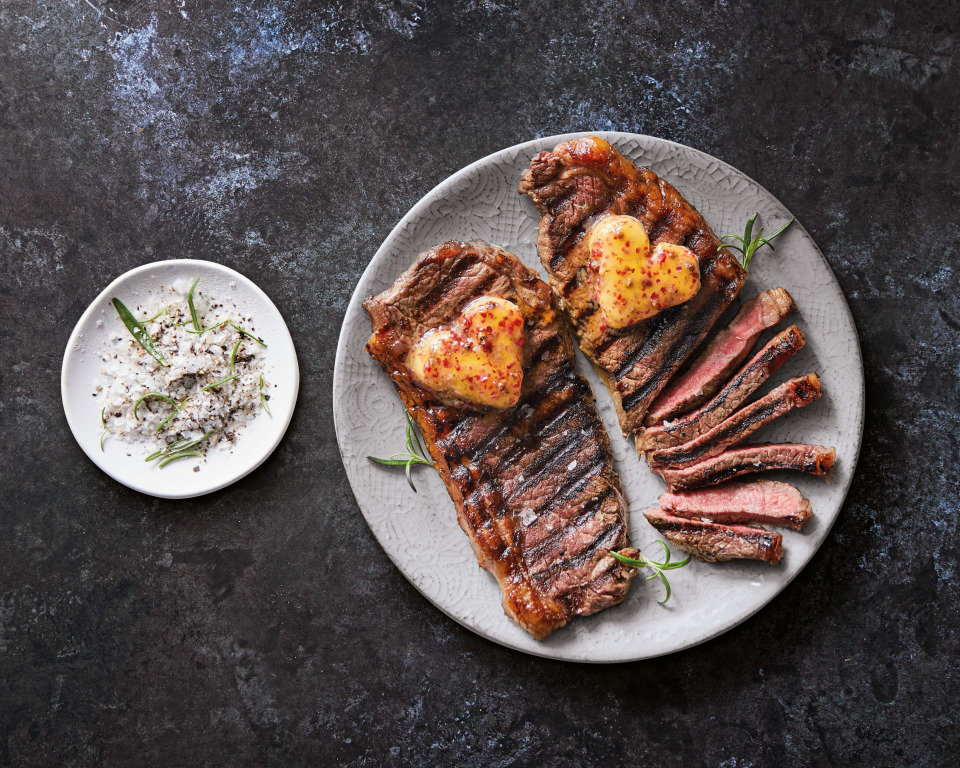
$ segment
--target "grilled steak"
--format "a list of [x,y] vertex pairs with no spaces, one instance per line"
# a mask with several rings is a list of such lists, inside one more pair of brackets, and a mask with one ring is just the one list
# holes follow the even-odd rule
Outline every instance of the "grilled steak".
[[657,450],[649,454],[651,464],[673,468],[687,466],[720,453],[728,446],[741,442],[763,426],[796,408],[803,407],[821,396],[822,390],[817,374],[811,374],[794,378],[780,385],[765,396],[736,412],[717,426],[691,441],[675,447]]
[[[568,141],[533,158],[518,188],[531,198],[541,213],[537,250],[559,304],[571,322],[585,356],[593,363],[612,393],[624,436],[639,428],[648,406],[705,336],[742,287],[746,275],[735,258],[721,243],[704,219],[673,187],[649,169],[639,169],[602,138],[592,137]],[[690,247],[700,261],[701,289],[692,299],[621,331],[606,327],[598,310],[595,284],[586,278],[590,257],[587,233],[596,221],[609,214],[628,214],[642,221],[652,247],[662,242]]]
[[835,461],[835,449],[821,446],[798,444],[752,444],[727,450],[715,456],[681,469],[654,469],[667,483],[670,490],[685,490],[702,486],[717,484],[744,474],[777,469],[791,469],[821,476],[828,475]]
[[695,411],[679,417],[674,421],[645,428],[637,437],[637,451],[643,453],[686,443],[716,427],[725,420],[790,357],[801,349],[805,343],[805,337],[796,325],[792,325],[771,339],[737,374],[715,397]]
[[740,559],[760,560],[773,564],[779,564],[782,558],[782,535],[751,527],[736,525],[728,526],[677,517],[658,508],[645,511],[645,517],[670,543],[706,562],[719,562]]
[[751,482],[731,482],[692,491],[664,493],[658,501],[661,509],[676,516],[686,518],[705,518],[717,523],[751,523],[780,526],[801,530],[813,516],[810,503],[794,486],[781,482],[765,480],[756,480]]
[[[553,301],[549,287],[513,255],[483,242],[446,242],[421,255],[388,291],[364,301],[374,329],[366,348],[392,380],[423,435],[427,447],[457,509],[459,524],[469,537],[479,562],[499,580],[505,612],[533,636],[541,639],[576,616],[593,613],[623,600],[634,571],[621,566],[608,552],[627,547],[627,507],[612,462],[608,436],[596,412],[588,384],[575,371],[573,345]],[[417,384],[406,364],[406,355],[427,330],[451,323],[467,303],[482,296],[496,296],[516,303],[524,315],[523,378],[519,403],[507,410],[473,409],[466,405],[451,405]]]
[[702,404],[719,391],[746,358],[764,331],[775,326],[796,308],[791,296],[783,287],[763,292],[743,305],[731,322],[713,338],[684,374],[674,379],[660,394],[650,407],[644,420],[645,425],[652,425],[693,409]]

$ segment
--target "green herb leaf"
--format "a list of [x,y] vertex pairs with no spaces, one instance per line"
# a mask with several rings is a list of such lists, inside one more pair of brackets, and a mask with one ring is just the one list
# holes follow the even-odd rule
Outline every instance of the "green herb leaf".
[[202,436],[198,438],[186,438],[176,441],[153,453],[146,457],[144,461],[147,462],[152,461],[163,456],[170,456],[176,453],[194,448],[214,434],[217,430],[212,430],[207,432]]
[[670,585],[663,571],[676,569],[686,566],[691,560],[691,556],[680,562],[671,562],[671,554],[668,546],[661,540],[656,541],[664,551],[665,557],[664,562],[658,562],[640,554],[637,558],[628,557],[611,550],[610,554],[617,560],[623,564],[635,568],[641,568],[648,567],[654,570],[652,574],[644,579],[648,581],[659,577],[663,583],[666,591],[665,598],[657,603],[664,604],[669,600],[672,593]]
[[105,437],[109,434],[112,433],[113,429],[109,428],[103,430],[100,436],[99,440],[100,448],[101,452],[104,452],[104,446],[103,442]]
[[162,468],[168,464],[179,459],[190,457],[201,457],[203,454],[199,452],[191,451],[187,451],[185,452],[179,452],[169,456],[159,463],[158,468]]
[[239,377],[242,373],[236,373],[221,380],[207,385],[200,389],[204,391],[218,387],[222,385]]
[[[723,236],[721,239],[726,247],[740,252],[743,269],[748,272],[751,261],[757,250],[764,246],[768,246],[775,251],[772,241],[783,233],[794,221],[793,217],[772,235],[766,238],[763,237],[763,227],[759,228],[754,235],[754,226],[759,214],[756,213],[747,221],[743,236],[730,234]],[[725,242],[728,238],[737,241],[740,245]]]
[[412,479],[411,473],[412,467],[421,465],[434,466],[433,462],[425,458],[423,448],[417,435],[415,425],[409,412],[405,410],[406,424],[405,432],[407,453],[395,453],[389,459],[367,456],[368,460],[380,465],[395,467],[404,466],[406,478],[412,490],[416,493],[417,491]]
[[262,346],[267,347],[266,343],[262,339],[247,331],[235,323],[229,320],[225,322],[238,331],[239,333],[252,339]]
[[152,338],[142,325],[133,315],[119,298],[113,298],[112,303],[116,310],[121,320],[136,340],[146,352],[164,366],[169,365],[154,344]]
[[[396,459],[386,459],[370,456],[366,456],[369,460],[377,464],[387,466],[407,466],[412,460],[408,458]],[[393,454],[395,455],[406,456],[406,454]]]
[[264,387],[263,374],[262,376],[262,372],[259,377],[259,389],[261,405],[267,414],[272,417],[272,415],[267,404],[267,399],[263,391]]
[[167,423],[176,416],[185,404],[190,398],[188,395],[184,400],[177,404],[175,410],[166,418],[162,421],[155,432],[158,433],[163,430]]
[[153,316],[142,322],[149,323],[155,321],[159,317],[167,312],[167,308],[165,307],[162,309]]
[[178,407],[177,402],[171,398],[159,392],[148,392],[137,400],[134,406],[133,412],[135,420],[139,420],[137,413],[138,405],[146,399],[152,397],[160,398],[168,402],[176,408]]
[[194,281],[188,291],[187,300],[192,322],[195,330],[198,333],[202,332],[202,327],[194,304],[193,297],[194,291],[199,281],[200,277],[198,276]]
[[242,338],[237,341],[231,353],[229,367],[230,371],[233,372],[235,364],[238,351],[243,340]]

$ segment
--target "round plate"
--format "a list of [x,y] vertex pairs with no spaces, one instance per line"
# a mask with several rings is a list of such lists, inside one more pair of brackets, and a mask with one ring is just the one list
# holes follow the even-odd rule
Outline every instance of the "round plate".
[[[816,516],[802,533],[784,530],[784,558],[780,567],[757,562],[699,563],[669,573],[674,595],[666,606],[656,604],[663,594],[660,582],[635,579],[623,604],[590,617],[577,618],[544,641],[535,640],[504,616],[497,581],[478,566],[465,535],[458,527],[454,508],[437,474],[424,466],[414,471],[418,495],[409,490],[402,472],[374,465],[365,458],[404,450],[404,412],[393,385],[363,349],[371,328],[360,301],[387,288],[418,254],[444,240],[479,238],[502,246],[543,275],[535,247],[539,216],[528,198],[518,195],[517,185],[532,156],[572,137],[602,135],[636,164],[647,166],[676,186],[719,233],[742,233],[747,219],[756,211],[768,233],[792,216],[768,191],[734,168],[697,150],[653,137],[600,131],[542,138],[498,152],[459,171],[426,195],[395,227],[364,272],[349,305],[340,336],[334,379],[334,416],[341,454],[358,503],[378,542],[404,575],[436,606],[469,629],[495,642],[536,655],[585,662],[620,662],[660,656],[701,643],[741,623],[775,597],[813,556],[838,516],[856,466],[862,437],[864,385],[860,350],[851,312],[824,256],[797,222],[777,241],[775,252],[765,248],[755,257],[743,295],[750,298],[763,289],[782,286],[790,291],[800,311],[789,319],[803,328],[808,344],[775,378],[776,382],[813,370],[821,376],[825,395],[806,408],[764,428],[762,441],[806,442],[834,446],[838,456],[834,474],[827,480],[794,473],[765,473],[795,484],[811,502]],[[658,535],[641,514],[664,491],[664,483],[639,461],[632,446],[620,434],[609,394],[581,355],[577,365],[593,386],[631,509],[630,541],[651,556],[659,556]]]
[[[299,386],[299,371],[293,341],[279,311],[266,294],[250,280],[228,267],[201,260],[170,260],[143,265],[124,274],[109,285],[85,311],[71,335],[64,356],[61,378],[62,398],[67,421],[81,448],[98,467],[122,484],[149,495],[165,498],[190,498],[218,490],[242,478],[259,466],[277,447],[292,418]],[[100,439],[101,430],[100,413],[91,395],[102,382],[100,351],[108,328],[124,328],[110,300],[116,296],[129,306],[148,301],[163,286],[170,286],[175,280],[199,278],[203,293],[234,302],[238,309],[256,320],[257,331],[267,343],[264,360],[270,367],[270,415],[261,413],[244,427],[229,452],[211,451],[195,472],[198,460],[179,460],[159,470],[155,462],[145,464],[143,450],[123,441],[106,439],[101,452]]]

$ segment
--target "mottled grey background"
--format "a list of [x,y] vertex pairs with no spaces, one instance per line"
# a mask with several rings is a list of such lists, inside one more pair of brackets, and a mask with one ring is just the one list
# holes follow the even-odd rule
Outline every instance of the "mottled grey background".
[[[355,3],[50,0],[0,1],[0,478],[0,765],[702,766],[955,765],[958,742],[958,472],[960,300],[958,294],[960,79],[958,3],[917,3],[557,2]],[[759,615],[711,643],[662,660],[604,668],[551,662],[514,653],[473,636],[434,609],[394,569],[370,535],[348,489],[336,448],[331,415],[332,366],[341,317],[359,274],[391,227],[423,194],[456,169],[497,149],[538,136],[594,128],[659,135],[712,153],[758,179],[798,215],[832,263],[857,318],[867,373],[867,423],[859,470],[835,531],[802,575]],[[71,439],[60,405],[59,370],[67,336],[86,306],[113,277],[146,261],[192,256],[226,263],[256,280],[280,305],[298,346],[303,379],[298,411],[283,445],[260,470],[222,493],[188,502],[160,502],[125,489],[95,469]]]

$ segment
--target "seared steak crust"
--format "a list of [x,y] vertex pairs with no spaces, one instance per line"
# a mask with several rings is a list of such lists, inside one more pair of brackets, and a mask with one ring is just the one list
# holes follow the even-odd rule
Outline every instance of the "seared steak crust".
[[[741,289],[746,276],[736,259],[722,244],[700,214],[669,184],[647,168],[638,169],[606,141],[596,136],[566,142],[533,158],[518,188],[531,198],[541,214],[537,249],[553,290],[576,333],[581,349],[596,367],[613,395],[624,436],[639,428],[649,405],[699,343]],[[698,256],[702,287],[694,298],[620,332],[603,324],[591,280],[587,279],[587,265],[590,257],[586,234],[595,222],[609,214],[630,214],[642,222],[652,246],[662,242],[687,246]]]
[[[446,242],[421,255],[388,291],[364,301],[374,329],[366,349],[390,377],[416,423],[457,510],[459,525],[468,535],[480,564],[499,580],[506,614],[539,640],[575,616],[589,614],[622,601],[635,572],[620,565],[608,551],[627,547],[627,509],[612,461],[608,437],[595,409],[588,384],[575,372],[573,344],[555,308],[549,287],[512,255],[490,244],[478,242]],[[415,382],[405,364],[408,351],[428,329],[452,322],[468,302],[481,296],[496,296],[515,302],[525,315],[524,376],[520,402],[510,410],[479,410],[446,404]]]
[[638,453],[643,453],[686,443],[716,427],[724,421],[759,387],[792,356],[805,345],[805,337],[796,325],[792,325],[772,338],[737,374],[715,397],[698,409],[679,417],[674,421],[645,428],[636,438]]
[[715,523],[751,523],[780,526],[801,530],[813,516],[810,502],[793,486],[782,482],[766,480],[757,480],[750,482],[733,482],[686,492],[666,492],[658,500],[659,508],[676,516],[686,518],[706,518]]
[[782,558],[782,535],[757,528],[735,525],[728,526],[677,517],[658,508],[645,511],[645,517],[664,537],[678,548],[689,553],[706,562],[719,562],[740,559],[759,560],[778,565]]
[[645,425],[652,425],[693,409],[702,404],[719,391],[749,354],[764,331],[775,326],[788,314],[796,310],[793,299],[784,288],[778,287],[761,293],[753,299],[744,303],[732,321],[714,337],[694,361],[686,372],[672,380],[651,405],[644,419]]
[[785,382],[763,397],[736,412],[717,426],[691,441],[675,447],[658,450],[649,455],[651,464],[659,466],[683,467],[716,455],[729,446],[741,442],[759,429],[796,408],[802,407],[822,396],[822,390],[819,379],[815,373],[796,377]]
[[653,468],[666,481],[670,490],[683,490],[720,483],[745,474],[778,469],[790,469],[820,476],[829,475],[835,460],[835,449],[821,446],[800,444],[752,444],[730,449],[718,455],[681,469]]

